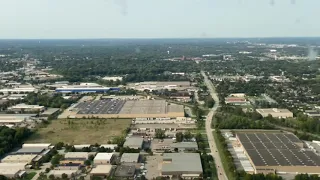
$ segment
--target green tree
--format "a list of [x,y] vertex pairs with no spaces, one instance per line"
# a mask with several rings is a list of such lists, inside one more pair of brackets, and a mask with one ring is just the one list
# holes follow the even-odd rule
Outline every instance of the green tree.
[[178,142],[182,142],[184,138],[184,134],[182,132],[178,132],[177,134],[176,132],[176,141]]
[[155,132],[155,137],[159,139],[164,139],[166,137],[165,132],[165,130],[160,129],[156,129]]

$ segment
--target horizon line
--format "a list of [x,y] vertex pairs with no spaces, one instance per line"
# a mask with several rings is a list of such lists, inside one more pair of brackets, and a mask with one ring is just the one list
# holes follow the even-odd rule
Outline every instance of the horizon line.
[[144,37],[132,38],[128,37],[120,38],[119,37],[115,38],[0,38],[0,41],[5,40],[158,40],[165,39],[163,40],[174,39],[181,39],[179,40],[188,39],[199,39],[203,40],[210,39],[263,39],[282,38],[286,39],[293,38],[320,38],[320,36],[263,36],[259,37]]

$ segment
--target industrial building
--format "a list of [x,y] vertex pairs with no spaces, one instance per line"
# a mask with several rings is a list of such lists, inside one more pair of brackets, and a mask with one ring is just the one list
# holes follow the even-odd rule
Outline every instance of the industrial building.
[[120,180],[133,180],[136,172],[136,167],[133,165],[119,165],[119,167],[118,165],[114,174],[115,179]]
[[180,177],[184,179],[200,178],[203,172],[200,156],[198,153],[164,153],[162,163],[161,176],[167,177],[168,175],[171,179],[174,178],[178,178]]
[[123,147],[127,147],[135,149],[142,149],[144,140],[142,139],[144,138],[138,137],[130,137],[128,138],[127,138],[123,146]]
[[24,88],[20,87],[16,87],[18,88],[4,89],[0,89],[0,93],[7,94],[12,94],[16,93],[21,94],[25,94],[35,92],[37,92],[37,89],[33,87],[26,87],[28,88],[22,87]]
[[35,114],[0,114],[0,126],[6,126],[10,127],[12,126],[16,126],[26,121],[31,119],[37,115]]
[[312,149],[306,148],[304,143],[298,139],[295,135],[287,133],[282,133],[260,132],[254,133],[252,132],[248,133],[244,132],[242,133],[237,133],[236,136],[239,144],[243,149],[244,153],[249,159],[249,161],[253,167],[255,173],[262,173],[266,174],[271,173],[293,173],[291,174],[303,173],[320,174],[320,158]]
[[22,148],[40,148],[49,149],[51,145],[50,143],[32,143],[34,144],[28,143],[26,143],[22,145]]
[[45,151],[45,149],[40,147],[31,147],[25,148],[27,147],[23,148],[22,148],[12,153],[12,154],[21,155],[25,155],[29,154],[32,155],[36,155],[40,154]]
[[60,110],[60,108],[49,108],[47,109],[39,115],[42,117],[48,117],[54,115],[56,115]]
[[245,105],[249,103],[250,102],[247,102],[246,98],[242,97],[227,97],[225,98],[225,102],[226,104],[239,105]]
[[140,154],[138,153],[123,153],[121,159],[121,163],[138,163],[140,160]]
[[166,151],[173,152],[187,152],[196,151],[198,150],[198,146],[196,142],[174,142],[174,140],[170,139],[166,139],[162,140],[154,139],[151,146],[153,152],[168,152]]
[[62,175],[65,174],[66,174],[68,178],[74,177],[78,174],[78,170],[51,170],[48,174],[47,172],[47,177],[51,176],[49,175],[54,175],[54,177],[59,178],[57,177],[62,178]]
[[69,115],[68,118],[81,118],[86,117],[90,118],[91,116],[102,118],[140,118],[151,122],[156,118],[159,120],[168,118],[175,119],[179,117],[185,117],[184,109],[182,105],[170,104],[164,100],[127,100],[129,101],[118,99],[104,99],[102,100],[95,100],[91,101],[81,102],[76,105],[68,111]]
[[89,153],[85,152],[69,152],[65,154],[64,159],[60,161],[60,164],[64,165],[69,164],[74,164],[83,165],[85,161],[89,158]]
[[18,104],[10,107],[9,106],[8,111],[17,112],[40,112],[46,109],[45,108],[44,106],[34,105],[29,105],[22,103],[23,104]]
[[1,160],[1,163],[32,163],[33,161],[37,156],[38,155],[31,154],[28,154],[24,155],[9,155],[5,157]]
[[56,88],[55,92],[66,93],[105,93],[109,91],[119,91],[120,89],[121,88],[113,87],[105,87],[95,83],[80,83],[80,85],[69,85],[63,86],[59,88]]
[[90,172],[90,176],[93,177],[98,177],[107,178],[111,173],[113,166],[111,165],[97,165],[96,167],[92,168],[92,170]]
[[94,165],[109,164],[111,164],[113,162],[115,155],[114,157],[114,153],[97,153],[97,154],[94,159],[94,161],[93,159]]
[[268,117],[266,116],[270,115],[275,118],[286,118],[293,117],[293,113],[291,112],[287,109],[270,108],[265,108],[267,109],[256,109],[256,111],[264,117]]
[[132,83],[128,84],[127,87],[133,89],[140,91],[144,91],[147,90],[151,91],[156,90],[165,90],[163,89],[172,90],[194,90],[194,89],[189,81],[169,81],[167,82],[148,82]]

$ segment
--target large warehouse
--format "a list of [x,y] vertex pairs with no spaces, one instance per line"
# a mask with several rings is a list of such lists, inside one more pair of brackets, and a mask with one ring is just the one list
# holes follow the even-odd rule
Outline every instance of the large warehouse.
[[285,133],[251,133],[237,133],[236,137],[240,144],[243,148],[245,153],[248,157],[254,168],[255,173],[298,173],[311,173],[320,174],[320,157],[316,154],[310,149],[304,148],[304,143],[295,136],[296,135]]
[[184,117],[184,108],[182,105],[170,104],[163,100],[131,100],[125,101],[127,100],[111,99],[103,99],[101,100],[95,100],[91,101],[81,102],[74,106],[75,107],[71,110],[74,114],[70,115],[69,118],[81,118],[85,117],[89,118],[93,116],[101,118],[145,118],[152,121],[152,118],[171,118]]
[[187,179],[197,178],[201,177],[202,171],[203,173],[202,166],[200,156],[198,153],[164,153],[163,156],[162,165],[161,176],[166,177],[168,176],[172,178],[177,178],[179,177]]

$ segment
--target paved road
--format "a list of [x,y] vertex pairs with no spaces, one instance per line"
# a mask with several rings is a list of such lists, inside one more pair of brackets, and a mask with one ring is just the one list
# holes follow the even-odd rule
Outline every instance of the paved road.
[[218,179],[221,180],[225,180],[229,179],[227,178],[224,170],[222,164],[221,159],[218,152],[217,151],[216,144],[214,140],[213,133],[212,135],[213,130],[211,127],[213,115],[214,115],[216,111],[219,106],[219,99],[216,92],[215,93],[215,89],[212,83],[208,78],[205,73],[205,72],[202,71],[201,73],[204,78],[204,81],[207,86],[210,93],[215,102],[214,106],[210,111],[207,116],[206,123],[206,131],[208,138],[211,154],[215,160],[215,163],[218,175]]

